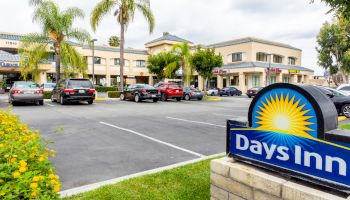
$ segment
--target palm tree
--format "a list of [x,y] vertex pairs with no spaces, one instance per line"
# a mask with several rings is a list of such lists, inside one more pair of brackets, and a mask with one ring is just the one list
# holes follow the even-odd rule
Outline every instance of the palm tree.
[[190,63],[189,60],[191,56],[191,54],[190,47],[188,43],[178,43],[173,46],[172,51],[180,57],[180,59],[179,60],[182,71],[182,79],[183,85],[184,87],[189,86],[191,81],[192,71],[193,71]]
[[120,86],[120,90],[123,90],[124,78],[124,49],[125,37],[124,39],[125,30],[129,23],[133,21],[136,9],[140,11],[149,24],[149,32],[152,33],[154,28],[154,17],[150,7],[150,0],[101,0],[94,9],[91,14],[91,25],[93,30],[96,31],[97,27],[101,21],[104,16],[113,11],[114,16],[116,16],[119,24],[121,28],[120,29],[121,32],[120,37],[120,82],[121,82]]
[[41,34],[36,33],[27,35],[22,39],[22,43],[19,50],[21,55],[22,69],[24,76],[26,76],[30,73],[36,76],[38,72],[38,64],[46,60],[49,54],[53,52],[56,65],[56,83],[60,80],[61,64],[64,66],[63,70],[65,74],[78,72],[81,73],[86,71],[87,67],[87,63],[85,58],[81,56],[79,52],[75,49],[69,40],[74,40],[82,43],[90,41],[90,34],[82,29],[72,27],[74,22],[78,18],[84,18],[84,14],[82,10],[74,7],[61,11],[57,4],[50,0],[30,0],[30,4],[35,6],[33,21],[39,23],[43,29]]
[[113,47],[119,47],[120,45],[120,40],[118,36],[111,36],[109,39],[109,45]]

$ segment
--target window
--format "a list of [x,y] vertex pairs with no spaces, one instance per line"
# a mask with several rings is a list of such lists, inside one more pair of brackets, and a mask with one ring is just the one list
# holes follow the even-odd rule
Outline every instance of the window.
[[94,57],[95,59],[94,60],[94,64],[101,64],[101,57]]
[[270,76],[270,84],[272,84],[276,83],[276,76]]
[[283,77],[283,83],[290,83],[290,77],[286,76],[287,77]]
[[296,61],[296,58],[292,57],[288,57],[288,64],[291,65],[295,65]]
[[256,75],[252,77],[252,87],[259,87],[260,81],[260,76],[256,76]]
[[117,66],[121,65],[120,64],[120,58],[114,58],[113,60],[113,64]]
[[136,66],[139,67],[145,67],[146,63],[145,65],[145,60],[136,60]]
[[268,54],[259,52],[256,54],[256,60],[258,61],[267,62],[268,60]]
[[277,55],[273,55],[273,62],[276,63],[282,63],[283,58],[282,57],[282,56]]
[[242,53],[233,53],[232,56],[232,62],[235,62],[242,61]]

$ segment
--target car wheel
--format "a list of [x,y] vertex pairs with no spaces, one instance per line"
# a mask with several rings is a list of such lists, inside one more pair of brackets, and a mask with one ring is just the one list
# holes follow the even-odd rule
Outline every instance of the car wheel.
[[253,96],[248,95],[248,98],[251,98]]
[[122,93],[120,96],[120,100],[124,101],[125,99],[125,95]]
[[89,100],[88,102],[87,100],[88,104],[91,104],[89,105],[93,104],[93,100]]
[[60,103],[61,105],[65,105],[66,103],[62,95],[60,98]]
[[164,93],[162,93],[161,96],[161,101],[167,101],[167,95]]
[[11,102],[12,106],[17,106],[18,104],[19,103],[13,101]]
[[345,117],[350,118],[350,104],[347,104],[343,106],[341,110],[343,114]]
[[198,98],[199,102],[200,101],[204,98]]
[[43,106],[44,105],[44,101],[42,100],[40,100],[38,101],[39,105]]
[[176,98],[177,101],[179,102],[183,99],[180,97]]
[[156,103],[158,102],[158,99],[153,99],[153,102]]
[[184,99],[187,101],[189,101],[191,99],[189,95],[187,94],[186,94]]
[[134,99],[136,103],[137,102],[140,102],[140,98],[139,94],[136,94]]
[[56,102],[56,101],[53,97],[53,93],[51,96],[51,102]]

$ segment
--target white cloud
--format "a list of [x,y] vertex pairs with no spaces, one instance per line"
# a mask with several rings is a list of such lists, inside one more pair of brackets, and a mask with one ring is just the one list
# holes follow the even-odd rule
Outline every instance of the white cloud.
[[[194,42],[202,44],[207,44],[219,42],[236,38],[249,36],[262,38],[290,44],[303,50],[303,66],[315,69],[318,74],[322,73],[321,69],[317,67],[317,54],[315,50],[315,38],[321,26],[326,20],[330,20],[332,16],[325,13],[330,9],[318,2],[310,5],[309,0],[189,0],[178,0],[174,1],[166,0],[151,0],[152,7],[156,21],[156,26],[153,34],[149,35],[146,21],[137,13],[134,23],[129,26],[126,37],[127,47],[144,48],[144,43],[160,36],[163,32],[167,31]],[[0,17],[1,31],[25,33],[40,31],[40,27],[31,21],[33,9],[26,0],[1,0],[0,5],[1,10]],[[93,36],[99,40],[99,43],[107,43],[108,38],[112,35],[119,35],[119,27],[117,26],[116,19],[111,15],[105,18],[99,27],[96,33],[92,32],[89,21],[91,10],[99,0],[56,0],[62,8],[76,6],[82,8],[86,14],[86,19],[77,21],[76,26],[80,26],[91,32]]]

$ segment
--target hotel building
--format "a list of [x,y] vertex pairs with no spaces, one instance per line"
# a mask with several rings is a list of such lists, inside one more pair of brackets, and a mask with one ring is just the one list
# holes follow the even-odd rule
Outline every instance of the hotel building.
[[[221,88],[229,86],[235,86],[244,92],[251,87],[259,87],[278,82],[297,83],[307,83],[313,74],[313,70],[301,66],[302,51],[290,45],[256,38],[243,38],[229,41],[206,45],[205,48],[214,48],[215,52],[222,55],[224,63],[222,67],[213,71],[213,77],[209,80],[210,87],[216,87]],[[148,55],[153,55],[165,51],[170,51],[173,45],[182,42],[186,42],[193,46],[195,45],[191,42],[173,35],[165,33],[161,37],[146,43],[144,49],[133,49],[129,48],[125,50],[125,63],[124,74],[127,84],[140,83],[147,83],[152,85],[157,81],[155,76],[149,73],[146,66]],[[8,82],[20,80],[18,48],[23,35],[11,33],[0,33],[0,80],[4,79]],[[95,66],[94,71],[97,84],[109,85],[116,85],[119,74],[119,48],[107,46],[95,46]],[[55,71],[53,56],[52,56],[39,66],[41,72],[36,82],[40,84],[47,82],[53,81]],[[88,58],[88,69],[87,74],[92,78],[92,50],[89,46],[74,44],[77,50],[84,56]],[[203,78],[194,73],[194,79],[192,84],[203,90]]]

